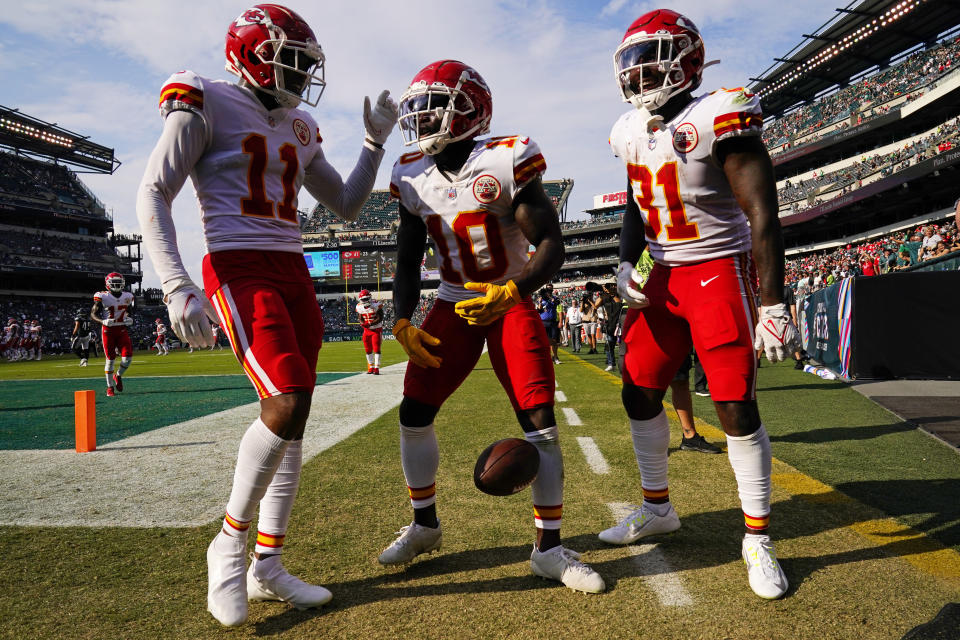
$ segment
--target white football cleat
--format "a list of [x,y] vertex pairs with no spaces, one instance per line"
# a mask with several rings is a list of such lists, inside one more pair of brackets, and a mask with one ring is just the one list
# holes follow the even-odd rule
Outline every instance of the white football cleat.
[[440,549],[442,541],[442,531],[438,520],[438,525],[436,529],[413,523],[398,530],[399,537],[379,555],[378,560],[382,565],[402,564],[410,562],[419,554],[432,552]]
[[251,563],[247,573],[246,583],[247,587],[247,598],[251,601],[282,601],[290,604],[299,610],[303,610],[324,605],[332,599],[332,593],[322,586],[309,584],[289,574],[283,566],[279,555],[272,555],[258,559],[251,553]]
[[775,551],[768,535],[745,534],[742,545],[742,556],[747,567],[750,587],[759,597],[766,599],[777,599],[784,595],[788,588],[788,581],[777,560]]
[[241,625],[246,621],[248,612],[246,585],[244,575],[246,570],[245,559],[246,540],[219,533],[210,544],[207,551],[208,579],[208,610],[222,625],[230,627]]
[[534,574],[541,577],[561,582],[570,589],[590,593],[602,593],[605,589],[605,583],[601,576],[588,565],[579,560],[581,554],[559,545],[541,553],[534,545],[530,560],[531,569]]
[[599,539],[610,544],[630,544],[641,538],[649,536],[674,532],[681,527],[679,517],[670,503],[668,512],[662,516],[656,514],[645,504],[633,511],[616,525],[603,531],[598,535]]

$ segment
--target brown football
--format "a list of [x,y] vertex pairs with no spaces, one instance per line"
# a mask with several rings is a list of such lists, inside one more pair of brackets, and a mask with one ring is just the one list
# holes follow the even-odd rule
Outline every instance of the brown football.
[[535,480],[539,467],[539,453],[535,446],[525,440],[517,438],[507,438],[493,443],[480,454],[474,469],[474,483],[479,490],[490,495],[503,496],[514,494],[529,486]]

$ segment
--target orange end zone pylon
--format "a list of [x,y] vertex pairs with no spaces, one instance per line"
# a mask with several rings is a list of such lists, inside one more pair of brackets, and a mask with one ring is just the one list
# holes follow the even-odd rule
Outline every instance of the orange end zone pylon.
[[89,452],[96,450],[96,433],[95,392],[91,390],[75,391],[75,418],[76,452]]

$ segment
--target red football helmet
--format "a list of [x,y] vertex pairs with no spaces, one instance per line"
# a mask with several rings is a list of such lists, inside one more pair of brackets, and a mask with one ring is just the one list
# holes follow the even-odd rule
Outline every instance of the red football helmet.
[[155,321],[156,324],[161,324],[162,322],[161,318],[156,318]]
[[453,60],[441,60],[428,65],[415,75],[408,88],[401,96],[399,107],[399,123],[406,145],[418,144],[420,150],[427,155],[434,155],[441,152],[449,143],[478,136],[488,132],[492,113],[492,97],[488,86],[477,71],[464,63]]
[[324,88],[324,55],[311,28],[298,14],[278,4],[259,4],[247,10],[231,23],[226,36],[226,69],[253,87],[273,96],[282,107],[293,108],[303,102],[316,107]]
[[672,10],[658,9],[643,15],[631,24],[614,54],[615,72],[624,101],[653,111],[665,105],[670,98],[683,91],[694,90],[700,85],[705,61],[704,47],[698,28],[687,18]]
[[358,297],[359,300],[364,303],[369,303],[372,299],[372,293],[368,290],[364,289],[359,292]]
[[113,272],[105,276],[105,283],[108,291],[115,296],[120,294],[123,290],[125,283],[124,277],[119,273]]

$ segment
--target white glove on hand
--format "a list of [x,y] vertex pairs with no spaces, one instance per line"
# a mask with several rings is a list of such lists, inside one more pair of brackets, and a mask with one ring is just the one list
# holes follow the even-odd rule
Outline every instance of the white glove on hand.
[[367,138],[377,145],[382,146],[389,136],[398,120],[398,109],[396,104],[390,96],[389,90],[384,90],[379,96],[372,110],[369,96],[364,99],[364,123]]
[[798,332],[785,305],[781,303],[776,305],[761,307],[760,318],[755,331],[756,336],[754,345],[754,349],[763,349],[768,360],[773,363],[789,358],[800,346],[800,340]]
[[212,306],[197,286],[193,282],[188,281],[164,297],[164,301],[167,305],[171,327],[180,339],[193,347],[210,347],[214,345],[214,341],[210,321],[219,322]]
[[617,273],[617,289],[619,294],[628,307],[632,309],[641,309],[649,306],[650,302],[648,298],[640,291],[638,286],[642,280],[639,274],[630,262],[624,261],[619,266]]
[[129,316],[128,316],[123,320],[123,324],[128,327],[133,326],[134,322],[133,318]]
[[110,318],[107,318],[102,320],[102,325],[106,327],[111,327],[116,325],[116,323],[114,319]]

